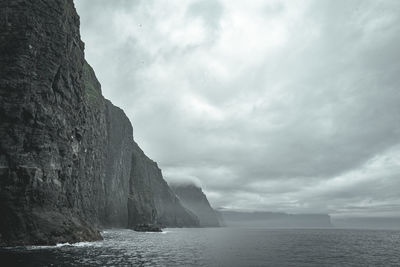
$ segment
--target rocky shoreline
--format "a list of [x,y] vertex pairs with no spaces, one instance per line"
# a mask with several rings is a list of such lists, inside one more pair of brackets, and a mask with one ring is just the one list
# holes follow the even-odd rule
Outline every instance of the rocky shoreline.
[[134,231],[141,232],[162,232],[162,227],[158,225],[154,224],[137,224],[133,229]]

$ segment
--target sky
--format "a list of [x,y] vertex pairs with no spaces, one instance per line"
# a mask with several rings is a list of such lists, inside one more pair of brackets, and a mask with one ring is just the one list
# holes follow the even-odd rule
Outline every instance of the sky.
[[400,1],[394,0],[301,0],[248,0],[165,0],[74,0],[81,19],[81,36],[85,44],[85,57],[93,67],[102,86],[103,95],[125,111],[133,124],[134,138],[149,157],[158,162],[167,182],[191,181],[201,185],[213,207],[240,210],[278,211],[296,213],[328,213],[334,216],[400,216]]

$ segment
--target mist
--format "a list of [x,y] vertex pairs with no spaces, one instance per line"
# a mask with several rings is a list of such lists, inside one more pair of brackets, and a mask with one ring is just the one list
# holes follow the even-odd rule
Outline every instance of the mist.
[[202,186],[213,207],[219,208],[296,213],[324,213],[333,216],[355,216],[391,217],[400,215],[400,175],[400,93],[398,89],[400,65],[400,55],[397,51],[400,44],[400,4],[396,1],[274,1],[184,1],[91,1],[77,0],[76,6],[81,18],[81,34],[86,46],[86,57],[96,70],[105,96],[124,109],[133,124],[135,139],[151,158],[158,162],[167,181],[174,182],[188,180]]
[[170,0],[166,1],[144,0],[0,0],[0,230],[0,262],[8,266],[297,266],[400,266],[400,89],[400,0]]

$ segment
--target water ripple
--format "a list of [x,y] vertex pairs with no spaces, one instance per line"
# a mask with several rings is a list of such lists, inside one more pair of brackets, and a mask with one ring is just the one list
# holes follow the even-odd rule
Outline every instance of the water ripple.
[[162,233],[142,233],[129,230],[121,230],[111,229],[101,232],[105,240],[94,242],[83,242],[72,244],[66,243],[53,246],[35,246],[6,248],[0,249],[0,263],[8,262],[12,265],[47,266],[55,265],[82,266],[211,266],[400,266],[400,231],[336,230],[278,230],[256,229],[212,228],[206,229],[168,229]]

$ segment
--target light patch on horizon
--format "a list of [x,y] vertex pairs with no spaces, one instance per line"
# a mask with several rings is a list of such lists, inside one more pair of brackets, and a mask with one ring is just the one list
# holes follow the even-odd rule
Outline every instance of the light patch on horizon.
[[400,195],[395,191],[400,185],[400,89],[400,52],[400,2],[395,0],[379,1],[365,0],[344,1],[309,1],[277,0],[264,1],[198,0],[183,1],[74,0],[81,19],[81,35],[86,45],[85,56],[94,68],[106,97],[125,110],[134,127],[134,138],[148,155],[159,164],[167,181],[191,180],[202,186],[213,206],[236,209],[299,212],[325,212],[339,216],[361,215],[391,216],[400,214]]

